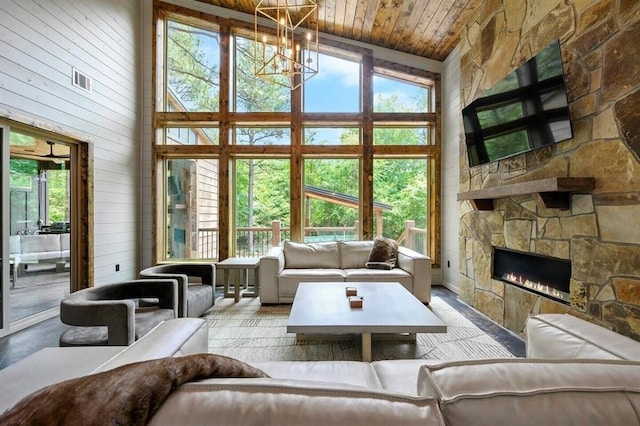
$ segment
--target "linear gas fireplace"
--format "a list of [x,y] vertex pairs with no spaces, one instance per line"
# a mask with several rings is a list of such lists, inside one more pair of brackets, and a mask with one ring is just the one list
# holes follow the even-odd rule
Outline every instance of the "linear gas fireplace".
[[569,297],[571,273],[571,262],[568,260],[515,251],[502,248],[494,247],[492,274],[493,278],[560,302],[566,304],[570,303]]

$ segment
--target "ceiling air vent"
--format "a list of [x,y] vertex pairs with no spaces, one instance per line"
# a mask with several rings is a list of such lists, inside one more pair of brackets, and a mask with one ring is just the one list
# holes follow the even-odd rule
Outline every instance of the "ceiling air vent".
[[73,73],[72,80],[74,86],[78,87],[90,93],[91,91],[92,82],[91,78],[87,76],[74,68],[72,69]]

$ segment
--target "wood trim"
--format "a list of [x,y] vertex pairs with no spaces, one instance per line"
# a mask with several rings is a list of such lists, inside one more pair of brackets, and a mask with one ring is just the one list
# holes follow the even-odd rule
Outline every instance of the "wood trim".
[[231,188],[230,165],[231,160],[228,149],[230,138],[230,119],[229,115],[230,101],[231,58],[228,54],[231,42],[231,30],[229,24],[223,24],[220,29],[220,78],[219,101],[220,118],[219,141],[218,188],[218,238],[219,260],[224,260],[230,257],[232,241],[230,192]]
[[430,202],[429,206],[430,230],[430,250],[429,252],[433,266],[437,268],[440,267],[441,255],[441,236],[442,232],[441,227],[441,190],[442,186],[441,175],[442,171],[441,154],[441,83],[439,78],[434,81],[433,99],[435,115],[434,141],[435,147],[434,154],[431,158],[431,169],[429,198]]
[[570,209],[571,193],[587,193],[595,189],[595,178],[591,177],[555,177],[505,185],[460,193],[457,197],[459,201],[466,200],[470,200],[476,209],[481,210],[493,210],[493,199],[524,195],[533,195],[536,202],[541,208],[549,208]]
[[320,156],[328,158],[333,157],[351,157],[364,155],[364,149],[363,145],[341,145],[321,146],[313,145],[315,146],[303,145],[301,148],[302,155],[306,157],[316,157]]
[[373,191],[374,179],[373,164],[374,160],[373,149],[373,105],[374,101],[373,90],[373,60],[372,55],[366,55],[363,57],[362,76],[362,105],[363,111],[362,152],[360,184],[361,204],[360,225],[360,235],[362,239],[369,240],[375,238],[373,226],[374,224]]
[[151,228],[153,245],[154,249],[152,252],[152,264],[156,264],[160,259],[164,259],[163,253],[166,253],[165,238],[160,238],[163,234],[164,220],[161,214],[161,207],[158,194],[162,186],[158,184],[158,171],[160,160],[156,152],[158,145],[157,136],[159,132],[156,125],[158,116],[158,105],[162,105],[162,101],[164,98],[164,68],[162,65],[162,55],[160,51],[161,45],[164,53],[164,42],[159,46],[159,40],[164,40],[164,31],[163,20],[165,15],[164,10],[158,7],[165,4],[155,0],[154,5],[152,23],[152,65],[151,75],[152,81],[152,89],[151,110],[153,127],[151,141],[151,205],[153,223]]
[[374,59],[373,68],[374,73],[391,77],[398,77],[400,74],[406,80],[407,76],[411,76],[410,81],[419,84],[432,86],[435,81],[440,81],[440,74],[429,71],[420,69],[380,59]]
[[302,153],[304,133],[302,126],[302,109],[303,105],[302,96],[302,86],[291,92],[291,149],[290,172],[290,239],[293,241],[303,241],[304,237],[304,197],[303,182],[304,162]]
[[428,146],[420,145],[409,145],[403,146],[393,145],[395,146],[387,145],[377,145],[373,147],[373,153],[375,156],[398,157],[410,157],[421,156],[434,157],[438,155],[440,151],[440,146],[432,145]]
[[94,213],[93,178],[94,174],[93,165],[93,146],[87,137],[75,134],[67,130],[43,121],[36,121],[31,117],[14,115],[12,119],[0,119],[0,125],[5,124],[14,131],[22,132],[32,135],[37,135],[45,139],[52,139],[67,143],[70,148],[71,162],[72,166],[70,170],[71,192],[71,215],[72,227],[71,242],[72,246],[70,290],[72,292],[93,286],[95,273],[94,268]]
[[72,201],[72,216],[73,220],[72,227],[71,243],[76,249],[71,251],[71,292],[94,286],[94,207],[93,180],[94,173],[93,166],[93,145],[86,143],[80,143],[75,146],[75,152],[72,156],[72,164],[75,156],[75,165],[72,169],[71,178],[75,189]]
[[412,127],[416,127],[422,124],[426,125],[435,123],[437,115],[436,113],[391,113],[377,112],[373,114],[372,119],[378,127],[379,126],[384,124],[391,125],[399,125],[403,123]]

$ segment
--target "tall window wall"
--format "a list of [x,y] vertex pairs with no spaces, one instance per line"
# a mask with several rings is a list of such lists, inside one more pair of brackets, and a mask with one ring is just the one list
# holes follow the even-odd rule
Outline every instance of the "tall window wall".
[[155,46],[155,137],[154,141],[157,245],[156,260],[224,259],[231,256],[259,256],[270,247],[286,240],[303,241],[371,238],[382,234],[430,255],[436,265],[439,258],[439,75],[385,61],[364,48],[321,40],[320,72],[295,91],[254,77],[253,24],[228,20],[157,2]]

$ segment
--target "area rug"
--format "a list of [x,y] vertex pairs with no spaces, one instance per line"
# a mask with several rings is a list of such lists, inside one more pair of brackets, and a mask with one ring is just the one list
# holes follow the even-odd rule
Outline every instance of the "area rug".
[[[208,352],[237,358],[246,362],[274,360],[361,360],[360,342],[357,336],[347,336],[338,340],[296,341],[295,334],[286,332],[286,327],[291,305],[281,305],[261,306],[258,298],[243,298],[236,304],[232,298],[217,299],[214,306],[204,315],[209,327]],[[448,327],[448,332],[431,334],[419,333],[416,342],[387,340],[372,341],[372,360],[395,359],[428,359],[451,360],[505,357],[514,357],[509,351],[481,330],[439,297],[433,297],[429,307]]]

